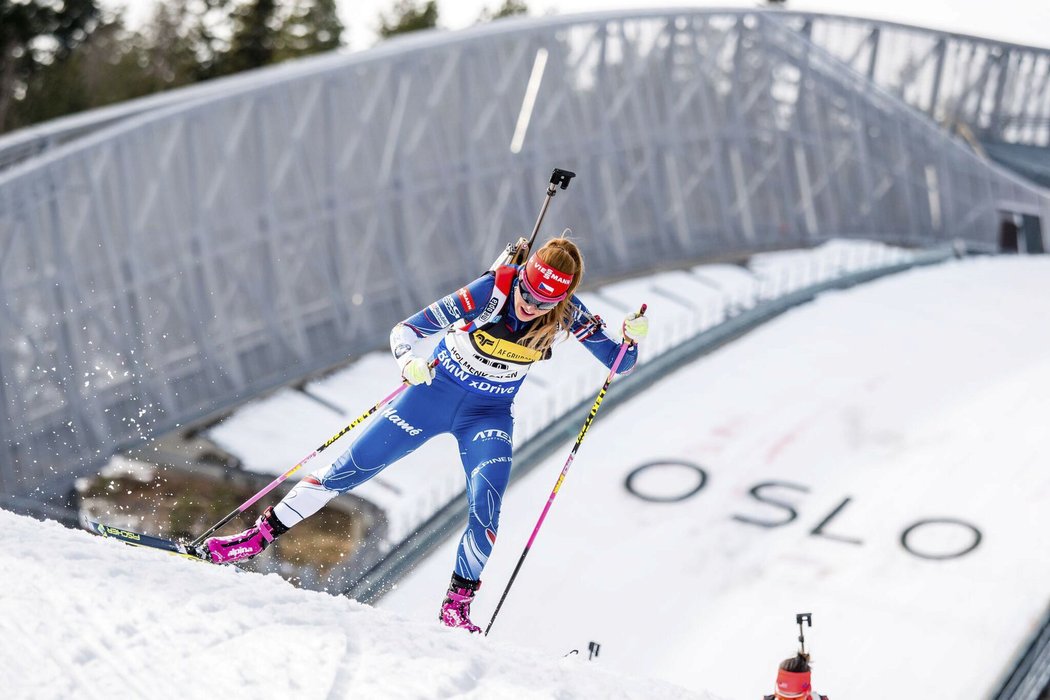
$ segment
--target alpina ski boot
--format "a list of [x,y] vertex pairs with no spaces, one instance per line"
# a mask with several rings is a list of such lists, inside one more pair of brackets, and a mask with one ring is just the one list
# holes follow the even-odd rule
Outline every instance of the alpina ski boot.
[[289,529],[275,515],[271,506],[258,518],[254,525],[240,533],[234,535],[208,538],[199,549],[205,557],[214,563],[228,563],[245,559],[258,555],[275,539]]
[[472,633],[481,633],[481,628],[471,622],[469,615],[470,611],[470,605],[481,582],[469,580],[453,574],[450,586],[441,607],[439,619],[446,626],[456,628],[462,628]]

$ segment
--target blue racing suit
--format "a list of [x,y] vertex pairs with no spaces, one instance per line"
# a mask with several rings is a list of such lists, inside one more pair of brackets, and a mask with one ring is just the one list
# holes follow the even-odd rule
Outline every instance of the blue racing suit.
[[[330,467],[315,475],[323,489],[340,492],[354,488],[438,434],[451,433],[457,441],[466,477],[466,491],[469,503],[468,525],[458,548],[455,573],[469,580],[478,580],[496,539],[502,498],[509,479],[512,461],[512,401],[532,362],[550,358],[550,349],[543,353],[517,343],[535,322],[521,322],[515,315],[512,297],[517,267],[508,265],[489,273],[395,325],[390,340],[395,357],[409,351],[416,341],[439,332],[448,331],[431,355],[438,360],[432,384],[412,386],[380,413],[354,443]],[[609,368],[620,350],[620,343],[606,334],[598,317],[592,315],[574,295],[575,316],[569,332]],[[638,351],[630,345],[617,371],[624,374],[635,365]]]

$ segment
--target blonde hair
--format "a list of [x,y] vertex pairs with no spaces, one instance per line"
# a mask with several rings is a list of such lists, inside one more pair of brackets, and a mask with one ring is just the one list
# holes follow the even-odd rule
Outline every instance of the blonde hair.
[[811,671],[810,655],[808,653],[798,652],[795,657],[786,659],[780,664],[779,669],[791,672],[802,673]]
[[572,297],[583,278],[584,266],[582,255],[574,242],[567,238],[561,237],[548,240],[535,254],[542,262],[562,272],[573,276],[565,298],[552,310],[537,320],[535,326],[524,335],[521,341],[524,346],[540,351],[546,351],[554,344],[560,331],[568,335],[574,319],[575,308],[572,302]]

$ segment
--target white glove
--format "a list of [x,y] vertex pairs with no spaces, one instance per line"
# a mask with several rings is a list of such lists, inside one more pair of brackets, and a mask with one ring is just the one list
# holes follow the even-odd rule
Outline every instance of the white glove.
[[643,339],[647,336],[649,328],[649,318],[636,312],[635,312],[628,315],[623,322],[622,333],[625,340],[631,343],[636,343]]
[[401,366],[403,379],[413,386],[424,384],[430,385],[435,375],[435,369],[429,365],[428,360],[417,357],[410,354],[406,354],[397,360]]

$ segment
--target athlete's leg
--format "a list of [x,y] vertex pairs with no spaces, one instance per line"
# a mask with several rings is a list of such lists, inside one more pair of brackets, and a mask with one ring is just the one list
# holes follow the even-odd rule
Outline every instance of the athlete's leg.
[[470,620],[470,605],[480,584],[481,573],[491,553],[497,534],[503,494],[509,481],[512,449],[511,437],[513,422],[509,403],[478,402],[464,407],[453,431],[457,439],[466,475],[466,489],[468,500],[468,524],[457,551],[456,565],[449,588],[440,610],[439,619],[445,626],[462,628],[474,633],[482,630]]
[[337,495],[354,488],[375,476],[388,466],[412,452],[432,437],[449,430],[451,409],[447,404],[449,397],[443,387],[436,383],[432,386],[414,386],[405,391],[399,399],[376,415],[368,427],[346,451],[328,467],[323,467],[304,479],[274,508],[281,522],[290,527],[316,512]]
[[425,386],[408,388],[398,400],[373,417],[363,433],[335,462],[302,479],[279,503],[264,512],[252,527],[235,535],[211,538],[205,541],[203,549],[213,562],[237,561],[259,554],[278,536],[322,508],[333,498],[373,477],[388,465],[410,453],[432,437],[449,430],[453,407],[442,405],[449,398],[444,391]]
[[457,552],[455,573],[465,579],[477,581],[490,555],[497,535],[503,495],[508,482],[511,468],[513,420],[508,405],[480,420],[471,421],[469,429],[455,431],[466,476],[466,491],[469,509],[467,527]]

